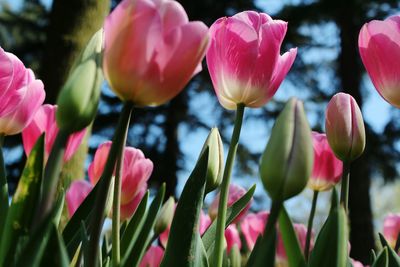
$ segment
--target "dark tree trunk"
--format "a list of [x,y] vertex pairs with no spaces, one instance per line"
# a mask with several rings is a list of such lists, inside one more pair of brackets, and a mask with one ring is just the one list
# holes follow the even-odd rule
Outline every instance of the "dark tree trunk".
[[47,40],[45,52],[41,64],[40,75],[45,85],[47,103],[55,103],[59,91],[66,79],[73,63],[92,35],[102,27],[105,16],[107,15],[110,7],[110,0],[54,0],[50,17],[50,22],[47,34]]
[[[364,155],[352,164],[349,191],[349,206],[350,228],[351,257],[366,263],[370,260],[370,252],[375,246],[373,231],[371,206],[369,193],[370,183],[370,175],[371,171],[368,165],[367,160],[368,156]],[[361,75],[358,48],[358,33],[360,28],[355,19],[356,18],[355,9],[348,5],[341,12],[337,21],[340,30],[341,48],[341,52],[339,56],[339,67],[338,71],[340,76],[342,88],[343,91],[350,94],[354,97],[361,108],[363,101],[360,89]]]

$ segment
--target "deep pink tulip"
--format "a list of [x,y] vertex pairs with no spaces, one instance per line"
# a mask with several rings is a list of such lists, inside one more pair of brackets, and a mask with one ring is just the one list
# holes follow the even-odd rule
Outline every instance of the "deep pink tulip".
[[234,245],[236,245],[239,249],[240,250],[242,245],[239,233],[235,224],[231,224],[226,228],[225,233],[224,233],[227,246],[227,252],[229,253]]
[[259,235],[263,233],[269,214],[268,212],[262,211],[260,212],[247,214],[243,219],[240,224],[241,231],[246,241],[247,246],[250,251],[252,250]]
[[[153,170],[153,164],[151,160],[146,158],[141,150],[131,147],[125,147],[122,167],[121,186],[121,204],[124,205],[129,203],[141,192],[147,188],[147,182]],[[111,142],[109,141],[100,145],[96,151],[93,161],[89,166],[88,171],[89,178],[92,184],[96,184],[100,178],[107,160],[108,155],[111,147]]]
[[389,244],[390,246],[394,248],[397,240],[397,238],[400,232],[400,214],[394,214],[390,213],[384,218],[383,233],[385,238]]
[[237,14],[232,17],[224,17],[217,20],[210,28],[211,39],[210,46],[206,56],[208,67],[217,97],[221,105],[227,109],[236,109],[237,103],[242,103],[246,106],[255,108],[260,107],[267,103],[274,95],[291,67],[296,57],[297,49],[292,49],[280,56],[280,48],[287,30],[287,22],[279,20],[274,20],[266,14],[252,11],[246,11]]
[[72,217],[75,212],[90,192],[92,190],[93,186],[92,184],[85,180],[76,180],[71,183],[71,184],[69,188],[66,193],[66,200],[69,216]]
[[351,95],[344,93],[337,93],[332,98],[328,104],[326,111],[326,123],[325,121],[326,134],[329,144],[336,156],[343,161],[352,161],[359,157],[363,153],[365,146],[365,131],[363,119],[360,109],[355,100]]
[[317,191],[325,191],[330,189],[334,186],[341,180],[343,162],[336,158],[332,150],[329,145],[326,135],[321,133],[312,132],[313,141],[314,157],[314,162],[312,174],[308,183],[308,185],[312,190]]
[[400,15],[390,17],[383,21],[375,20],[365,24],[360,31],[358,43],[362,61],[374,85],[380,95],[388,102],[395,107],[400,108],[400,23]]
[[141,261],[139,267],[159,267],[162,260],[164,254],[164,250],[159,246],[156,246],[152,245],[147,251]]
[[[227,204],[229,208],[231,206],[246,193],[246,190],[242,187],[238,185],[234,184],[230,184],[229,186],[228,199]],[[218,207],[219,203],[220,193],[218,193],[216,197],[215,197],[208,210],[209,215],[213,221],[217,216],[218,212]],[[250,207],[251,203],[251,200],[247,205],[237,217],[234,221],[234,222],[238,222],[247,212]]]
[[41,80],[36,80],[32,70],[25,68],[24,64],[14,55],[4,51],[0,46],[0,130],[0,134],[5,135],[12,135],[20,133],[32,120],[36,112],[42,104],[45,98],[45,93],[43,84]]
[[186,12],[178,2],[170,0],[123,0],[107,18],[104,26],[105,32],[104,73],[112,89],[121,99],[131,101],[138,106],[155,106],[163,104],[178,94],[193,76],[201,70],[200,64],[208,45],[208,27],[203,23],[198,21],[194,22],[189,22]]
[[[57,106],[53,105],[45,104],[39,108],[30,124],[23,130],[22,134],[23,144],[26,155],[30,155],[29,154],[37,140],[44,131],[45,133],[45,148],[46,160],[49,155],[57,135],[59,131],[59,129],[56,123],[55,117]],[[64,162],[70,160],[73,155],[79,147],[86,133],[86,129],[82,130],[82,131],[71,134],[68,139],[64,154]]]

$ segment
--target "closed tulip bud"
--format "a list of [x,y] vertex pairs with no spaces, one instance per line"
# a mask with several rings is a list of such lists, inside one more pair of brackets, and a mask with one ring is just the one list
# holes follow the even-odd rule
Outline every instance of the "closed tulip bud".
[[223,153],[223,146],[221,137],[217,128],[212,128],[204,144],[200,156],[207,148],[209,149],[208,160],[208,167],[206,176],[206,193],[210,192],[217,188],[221,183],[222,179],[223,161],[224,156]]
[[313,165],[313,149],[312,145],[311,132],[303,107],[302,102],[292,97],[286,104],[284,109],[278,117],[272,130],[270,139],[261,158],[260,171],[261,178],[265,188],[271,198],[277,201],[282,201],[292,197],[300,193],[307,184]]
[[60,128],[69,132],[76,132],[88,126],[93,120],[97,111],[100,95],[100,87],[103,80],[103,76],[101,66],[101,57],[103,38],[102,30],[99,30],[92,38],[76,64],[66,82],[61,90],[57,100],[58,110],[56,115],[57,123]]
[[343,161],[350,162],[358,158],[363,153],[365,146],[365,129],[362,114],[355,100],[351,95],[343,93],[338,93],[331,98],[326,110],[326,133],[329,144],[336,156]]
[[168,197],[170,198],[166,201],[161,209],[156,221],[154,228],[155,233],[158,235],[165,231],[168,228],[172,221],[174,215],[175,207],[175,202],[173,197]]

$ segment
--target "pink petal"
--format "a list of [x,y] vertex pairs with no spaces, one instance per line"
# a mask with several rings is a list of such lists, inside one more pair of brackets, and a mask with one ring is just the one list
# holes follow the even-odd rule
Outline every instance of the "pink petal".
[[13,65],[11,60],[8,56],[6,52],[0,47],[0,97],[2,97],[9,90],[14,72]]
[[100,178],[104,169],[112,143],[111,141],[108,141],[103,143],[97,148],[92,163],[89,165],[88,170],[88,174],[90,182],[94,185],[95,185]]
[[140,263],[139,267],[156,267],[160,266],[161,261],[163,257],[164,251],[161,247],[152,245],[149,249],[145,254],[141,262]]
[[93,187],[90,183],[84,180],[74,180],[67,191],[66,195],[66,199],[69,216],[72,217],[75,212],[92,189]]
[[84,128],[84,129],[69,136],[65,150],[64,157],[64,162],[65,162],[69,161],[78,149],[81,144],[86,133],[86,128]]
[[241,242],[239,233],[235,225],[233,224],[232,224],[228,226],[224,233],[227,245],[227,252],[229,253],[231,249],[234,245],[237,245],[240,251],[241,247]]
[[147,189],[147,184],[146,187],[143,187],[142,190],[137,193],[137,194],[129,203],[125,204],[121,204],[120,211],[120,217],[121,221],[123,221],[127,220],[132,217],[135,212]]

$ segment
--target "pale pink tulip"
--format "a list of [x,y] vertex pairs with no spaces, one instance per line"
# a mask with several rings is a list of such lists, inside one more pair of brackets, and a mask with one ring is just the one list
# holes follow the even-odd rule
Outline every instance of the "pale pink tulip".
[[350,259],[351,261],[352,266],[355,267],[364,267],[364,265],[360,262],[353,259]]
[[234,245],[236,245],[239,249],[240,250],[242,245],[239,233],[235,224],[231,224],[226,228],[225,233],[224,233],[227,246],[227,252],[229,253]]
[[[147,182],[153,170],[153,164],[151,160],[146,158],[141,150],[131,147],[125,147],[122,167],[121,186],[121,204],[125,205],[131,202],[136,196],[140,192],[147,188]],[[89,166],[88,170],[89,178],[92,184],[96,184],[100,178],[104,168],[111,146],[111,142],[107,141],[99,146],[95,153],[93,161]]]
[[[56,105],[45,104],[39,108],[30,124],[23,130],[22,134],[23,144],[26,155],[29,155],[35,143],[42,133],[45,133],[45,154],[47,159],[50,153],[57,135],[59,131],[55,118],[57,107]],[[86,133],[86,129],[83,129],[82,131],[71,134],[68,139],[64,154],[64,162],[70,160],[73,155],[79,147]]]
[[159,246],[156,246],[152,245],[147,251],[141,261],[139,267],[159,267],[162,260],[164,254],[164,250]]
[[336,156],[343,161],[352,161],[359,157],[363,153],[365,146],[365,131],[363,119],[360,109],[355,100],[351,95],[343,93],[337,93],[332,98],[328,104],[326,111],[326,123],[325,121],[326,134],[329,144]]
[[193,76],[202,69],[200,64],[208,45],[208,28],[203,22],[189,22],[186,12],[178,2],[170,0],[123,0],[107,18],[104,27],[105,31],[104,72],[112,90],[124,101],[130,101],[139,106],[155,106],[163,104],[178,94]]
[[92,190],[93,186],[92,184],[85,180],[76,180],[71,183],[71,184],[69,188],[66,193],[66,200],[69,216],[72,217],[75,212],[90,192]]
[[[228,199],[227,203],[228,207],[232,206],[235,202],[241,198],[246,192],[246,190],[240,186],[235,184],[230,184],[229,187]],[[218,193],[216,197],[215,197],[208,210],[209,215],[213,221],[217,216],[218,212],[218,207],[219,203],[220,193]],[[234,221],[234,222],[238,222],[247,212],[250,207],[251,203],[251,201],[250,201]]]
[[215,91],[219,101],[222,106],[227,109],[236,109],[237,104],[242,103],[246,106],[255,108],[260,107],[267,103],[274,95],[291,67],[296,57],[297,49],[292,49],[280,56],[280,48],[287,30],[287,22],[280,20],[274,20],[266,14],[252,11],[246,11],[237,14],[232,17],[224,17],[217,20],[210,28],[211,39],[210,46],[206,56],[208,67]]
[[400,15],[390,17],[383,21],[375,20],[365,24],[360,31],[358,41],[361,58],[364,65],[375,87],[380,95],[388,102],[395,107],[400,108],[400,23]]
[[24,64],[14,55],[6,52],[0,47],[0,130],[0,134],[5,135],[12,135],[20,133],[32,120],[34,115],[45,99],[45,93],[42,81],[35,79],[33,72],[29,69],[25,68]]
[[397,238],[400,232],[400,214],[394,214],[390,213],[384,218],[383,233],[384,236],[387,241],[392,248],[394,248],[396,244]]
[[339,182],[341,178],[343,165],[341,161],[336,158],[332,150],[329,145],[326,135],[316,132],[312,132],[313,141],[314,157],[314,162],[312,174],[308,183],[308,187],[315,191],[325,191],[330,189],[334,186]]
[[247,246],[250,251],[252,250],[259,235],[261,235],[264,231],[265,226],[269,215],[269,213],[264,211],[260,211],[262,212],[247,214],[243,219],[240,224],[240,228],[246,241]]

